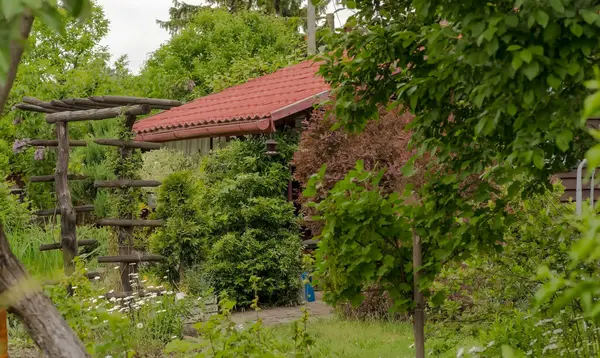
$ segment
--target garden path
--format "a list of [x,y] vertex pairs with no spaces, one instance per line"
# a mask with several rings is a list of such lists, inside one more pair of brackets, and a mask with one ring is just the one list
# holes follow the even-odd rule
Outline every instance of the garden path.
[[[279,307],[263,309],[258,312],[258,317],[262,318],[263,323],[268,326],[273,325],[289,323],[297,320],[302,317],[302,313],[301,308],[304,306],[295,306],[293,307]],[[322,292],[315,292],[316,299],[315,302],[311,302],[306,304],[311,318],[328,316],[332,314],[332,308],[326,305],[326,304],[322,299]],[[239,324],[255,321],[257,317],[257,313],[254,311],[245,311],[232,314],[232,320]]]

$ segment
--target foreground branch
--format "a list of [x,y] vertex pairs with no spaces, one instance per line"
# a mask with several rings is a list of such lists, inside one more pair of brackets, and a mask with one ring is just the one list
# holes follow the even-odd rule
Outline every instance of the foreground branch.
[[8,306],[10,312],[16,315],[23,323],[30,336],[37,345],[48,357],[59,358],[70,358],[89,357],[82,343],[54,306],[48,297],[43,294],[39,286],[34,284],[22,265],[12,253],[2,227],[0,225],[0,305]]

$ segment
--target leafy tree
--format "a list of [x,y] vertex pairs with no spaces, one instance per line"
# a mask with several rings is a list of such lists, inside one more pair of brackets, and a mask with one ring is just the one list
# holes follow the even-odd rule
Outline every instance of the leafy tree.
[[[306,10],[301,5],[301,1],[297,0],[209,0],[208,3],[212,5],[216,5],[225,9],[231,13],[235,13],[245,11],[256,11],[268,14],[286,17],[290,17],[305,18]],[[156,20],[159,25],[173,35],[177,33],[191,22],[195,14],[202,10],[210,8],[203,5],[192,5],[183,1],[173,0],[173,5],[169,11],[170,18],[166,21]],[[324,12],[325,5],[317,6],[318,12]]]
[[333,45],[335,50],[326,56],[321,72],[334,87],[336,117],[340,124],[351,130],[362,130],[367,121],[377,118],[377,104],[387,104],[391,97],[396,104],[407,106],[415,116],[411,125],[416,154],[434,153],[437,170],[428,172],[425,185],[417,192],[420,206],[412,215],[415,231],[423,240],[424,269],[419,270],[428,278],[419,285],[424,290],[444,261],[493,244],[501,238],[502,226],[511,221],[504,209],[508,199],[517,195],[527,196],[550,188],[550,174],[572,167],[590,145],[590,138],[583,130],[585,121],[581,119],[580,102],[585,97],[584,76],[590,73],[599,49],[600,17],[597,4],[590,0],[541,2],[530,0],[483,2],[477,1],[456,2],[445,0],[392,1],[386,3],[362,0],[344,2],[347,6],[356,8],[357,14],[349,19],[348,28],[352,30],[339,35]]
[[296,21],[250,12],[229,13],[222,9],[212,9],[206,8],[198,11],[189,23],[176,34],[170,41],[154,52],[142,70],[139,87],[144,89],[146,96],[164,98],[174,98],[182,100],[191,100],[276,70],[289,64],[301,60],[304,55],[302,37],[298,34]]
[[[16,105],[26,95],[46,100],[69,97],[83,97],[108,94],[129,95],[139,94],[134,88],[133,77],[126,68],[127,60],[124,56],[111,66],[108,49],[99,45],[100,40],[108,34],[108,22],[102,9],[94,4],[84,20],[68,19],[62,10],[57,13],[64,18],[65,34],[58,33],[45,23],[36,21],[33,26],[28,43],[29,45],[23,56],[23,62],[18,71],[14,86],[8,101],[8,105]],[[10,174],[26,178],[32,175],[45,175],[53,172],[55,165],[55,156],[54,151],[41,148],[15,147],[11,150],[12,143],[19,143],[28,138],[51,139],[55,137],[53,126],[48,125],[41,114],[16,110],[6,113],[0,120],[0,131],[2,138],[8,144],[0,147],[3,156],[7,157],[11,166]],[[107,123],[75,123],[70,125],[70,135],[72,139],[82,139],[89,135],[104,137],[105,128],[115,124],[114,120]],[[102,161],[92,162],[97,156],[85,156],[91,152],[98,154],[106,153],[107,148],[94,147],[73,150],[72,170],[90,169]],[[28,195],[36,207],[45,208],[53,207],[52,185],[36,184],[27,187]],[[74,194],[76,201],[90,201],[95,194],[76,183]]]

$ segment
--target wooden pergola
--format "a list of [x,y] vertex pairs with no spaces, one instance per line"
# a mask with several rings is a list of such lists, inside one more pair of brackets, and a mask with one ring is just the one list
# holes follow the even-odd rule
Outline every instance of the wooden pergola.
[[[71,147],[86,146],[86,141],[69,139],[68,122],[109,119],[124,115],[126,130],[131,131],[138,116],[147,114],[156,109],[164,110],[183,105],[179,101],[160,99],[114,96],[96,96],[87,98],[68,98],[59,100],[45,101],[31,97],[23,97],[22,102],[14,107],[16,109],[47,114],[45,118],[47,123],[55,125],[56,139],[33,139],[26,143],[31,146],[57,147],[57,161],[55,173],[51,175],[35,176],[30,178],[30,182],[54,182],[59,208],[43,210],[34,213],[39,216],[61,215],[61,242],[41,246],[39,250],[62,250],[66,275],[73,273],[73,260],[78,254],[78,246],[96,245],[96,240],[85,240],[77,241],[76,230],[76,213],[93,211],[93,205],[73,207],[68,181],[86,179],[83,175],[67,173]],[[99,219],[97,225],[117,227],[119,250],[119,256],[98,257],[98,263],[121,263],[121,281],[124,291],[131,292],[130,275],[137,270],[131,264],[139,262],[149,262],[160,261],[165,259],[158,255],[134,255],[132,245],[133,228],[138,226],[147,227],[156,227],[164,225],[163,220],[136,220],[132,217],[111,219]],[[95,139],[95,144],[118,147],[122,159],[130,158],[134,149],[150,150],[162,148],[160,143],[129,141],[118,139]],[[118,178],[118,180],[93,182],[96,188],[127,188],[158,187],[162,182],[149,180],[136,180],[132,178]],[[90,277],[95,277],[98,273],[91,273]]]

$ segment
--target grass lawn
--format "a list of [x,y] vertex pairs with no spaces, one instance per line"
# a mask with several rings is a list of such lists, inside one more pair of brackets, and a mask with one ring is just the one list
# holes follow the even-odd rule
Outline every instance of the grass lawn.
[[[356,357],[393,358],[414,357],[412,324],[402,322],[372,322],[350,321],[334,317],[309,320],[308,329],[310,335],[314,340],[314,347],[312,352],[314,357],[337,357],[352,358]],[[289,339],[292,335],[293,326],[289,323],[265,328],[276,336]],[[460,342],[460,345],[436,357],[456,357],[457,347],[472,347],[477,342],[470,340]],[[291,353],[293,348],[291,344],[283,349]],[[432,347],[426,345],[426,355]],[[435,340],[429,340],[430,345],[436,344]]]
[[[308,326],[309,334],[315,340],[314,357],[344,357],[348,358],[355,357],[414,357],[414,349],[410,347],[413,343],[412,332],[412,326],[408,323],[393,323],[371,322],[348,321],[335,318],[325,318],[309,321]],[[268,327],[275,336],[289,337],[292,333],[293,326],[289,324]]]

